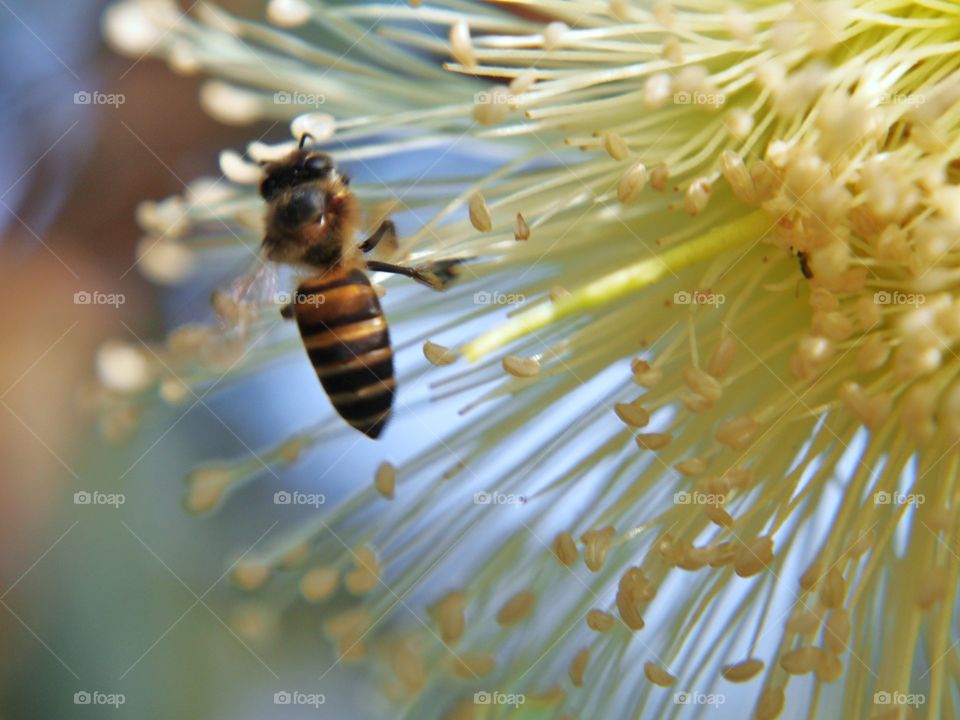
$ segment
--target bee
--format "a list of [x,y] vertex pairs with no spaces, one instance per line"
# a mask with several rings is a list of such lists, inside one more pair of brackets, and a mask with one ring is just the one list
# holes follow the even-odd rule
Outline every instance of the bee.
[[460,260],[437,261],[413,268],[362,258],[383,243],[384,247],[397,245],[396,227],[390,219],[384,220],[368,238],[358,244],[357,237],[361,211],[358,199],[349,188],[349,177],[338,168],[331,157],[306,145],[309,135],[304,133],[297,148],[281,159],[265,163],[259,189],[266,206],[266,229],[261,249],[265,259],[297,267],[306,273],[290,303],[281,308],[282,317],[296,321],[304,347],[321,384],[339,415],[348,423],[374,440],[381,434],[390,416],[396,387],[391,339],[383,310],[366,271],[379,271],[403,275],[436,290],[444,290],[456,274]]

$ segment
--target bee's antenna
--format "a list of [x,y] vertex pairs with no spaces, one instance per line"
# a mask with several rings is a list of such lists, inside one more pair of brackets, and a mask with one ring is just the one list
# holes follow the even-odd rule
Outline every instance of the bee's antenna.
[[309,133],[306,132],[302,134],[300,139],[299,148],[302,149],[305,145],[308,138],[312,140],[315,138]]

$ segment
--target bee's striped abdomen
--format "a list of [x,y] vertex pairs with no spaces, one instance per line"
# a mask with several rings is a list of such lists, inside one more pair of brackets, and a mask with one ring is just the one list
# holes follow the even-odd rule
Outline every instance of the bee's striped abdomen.
[[309,357],[322,384],[336,410],[348,423],[372,438],[378,437],[389,418],[395,386],[393,374],[393,356],[387,325],[377,296],[364,272],[356,269],[328,273],[305,281],[299,286],[294,307],[294,314]]

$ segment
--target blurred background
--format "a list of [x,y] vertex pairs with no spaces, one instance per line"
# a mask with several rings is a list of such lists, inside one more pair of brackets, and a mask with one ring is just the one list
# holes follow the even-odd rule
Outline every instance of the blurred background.
[[[135,717],[139,718],[318,717],[313,708],[277,708],[271,693],[293,688],[308,690],[325,667],[319,633],[268,633],[273,618],[245,602],[224,577],[228,558],[253,547],[269,532],[274,521],[260,512],[244,516],[242,498],[230,520],[189,517],[181,508],[184,475],[200,453],[226,451],[227,429],[214,435],[205,409],[147,417],[135,438],[118,447],[105,445],[79,400],[94,374],[95,351],[104,338],[157,339],[176,318],[206,311],[206,296],[187,287],[174,298],[143,280],[135,267],[136,204],[183,191],[185,182],[202,175],[220,176],[216,158],[220,147],[243,147],[252,136],[288,137],[286,127],[225,128],[202,114],[196,98],[201,79],[176,76],[157,60],[120,58],[104,46],[99,25],[106,2],[95,0],[0,0],[0,48],[2,151],[0,166],[0,291],[2,295],[0,369],[0,627],[0,718]],[[341,688],[319,715],[328,717],[365,715],[369,701],[341,678],[352,671],[336,667],[323,684]],[[122,494],[122,504],[84,505],[82,493]],[[84,294],[100,293],[117,301],[109,304],[84,304]],[[241,13],[261,4],[237,0],[221,4]],[[274,487],[251,491],[266,498]]]

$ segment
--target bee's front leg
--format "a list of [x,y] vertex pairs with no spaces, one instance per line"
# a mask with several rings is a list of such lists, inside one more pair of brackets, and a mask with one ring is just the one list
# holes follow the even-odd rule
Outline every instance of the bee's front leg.
[[461,259],[435,261],[414,267],[406,267],[378,261],[367,261],[366,265],[369,270],[398,274],[412,279],[433,289],[441,291],[446,289],[458,274],[457,267],[464,261]]
[[290,320],[294,319],[294,304],[291,302],[281,307],[280,312],[281,316],[286,320]]
[[360,245],[360,251],[365,254],[372,251],[383,241],[389,253],[393,253],[398,249],[398,245],[396,227],[392,220],[387,219],[383,221],[372,235]]

